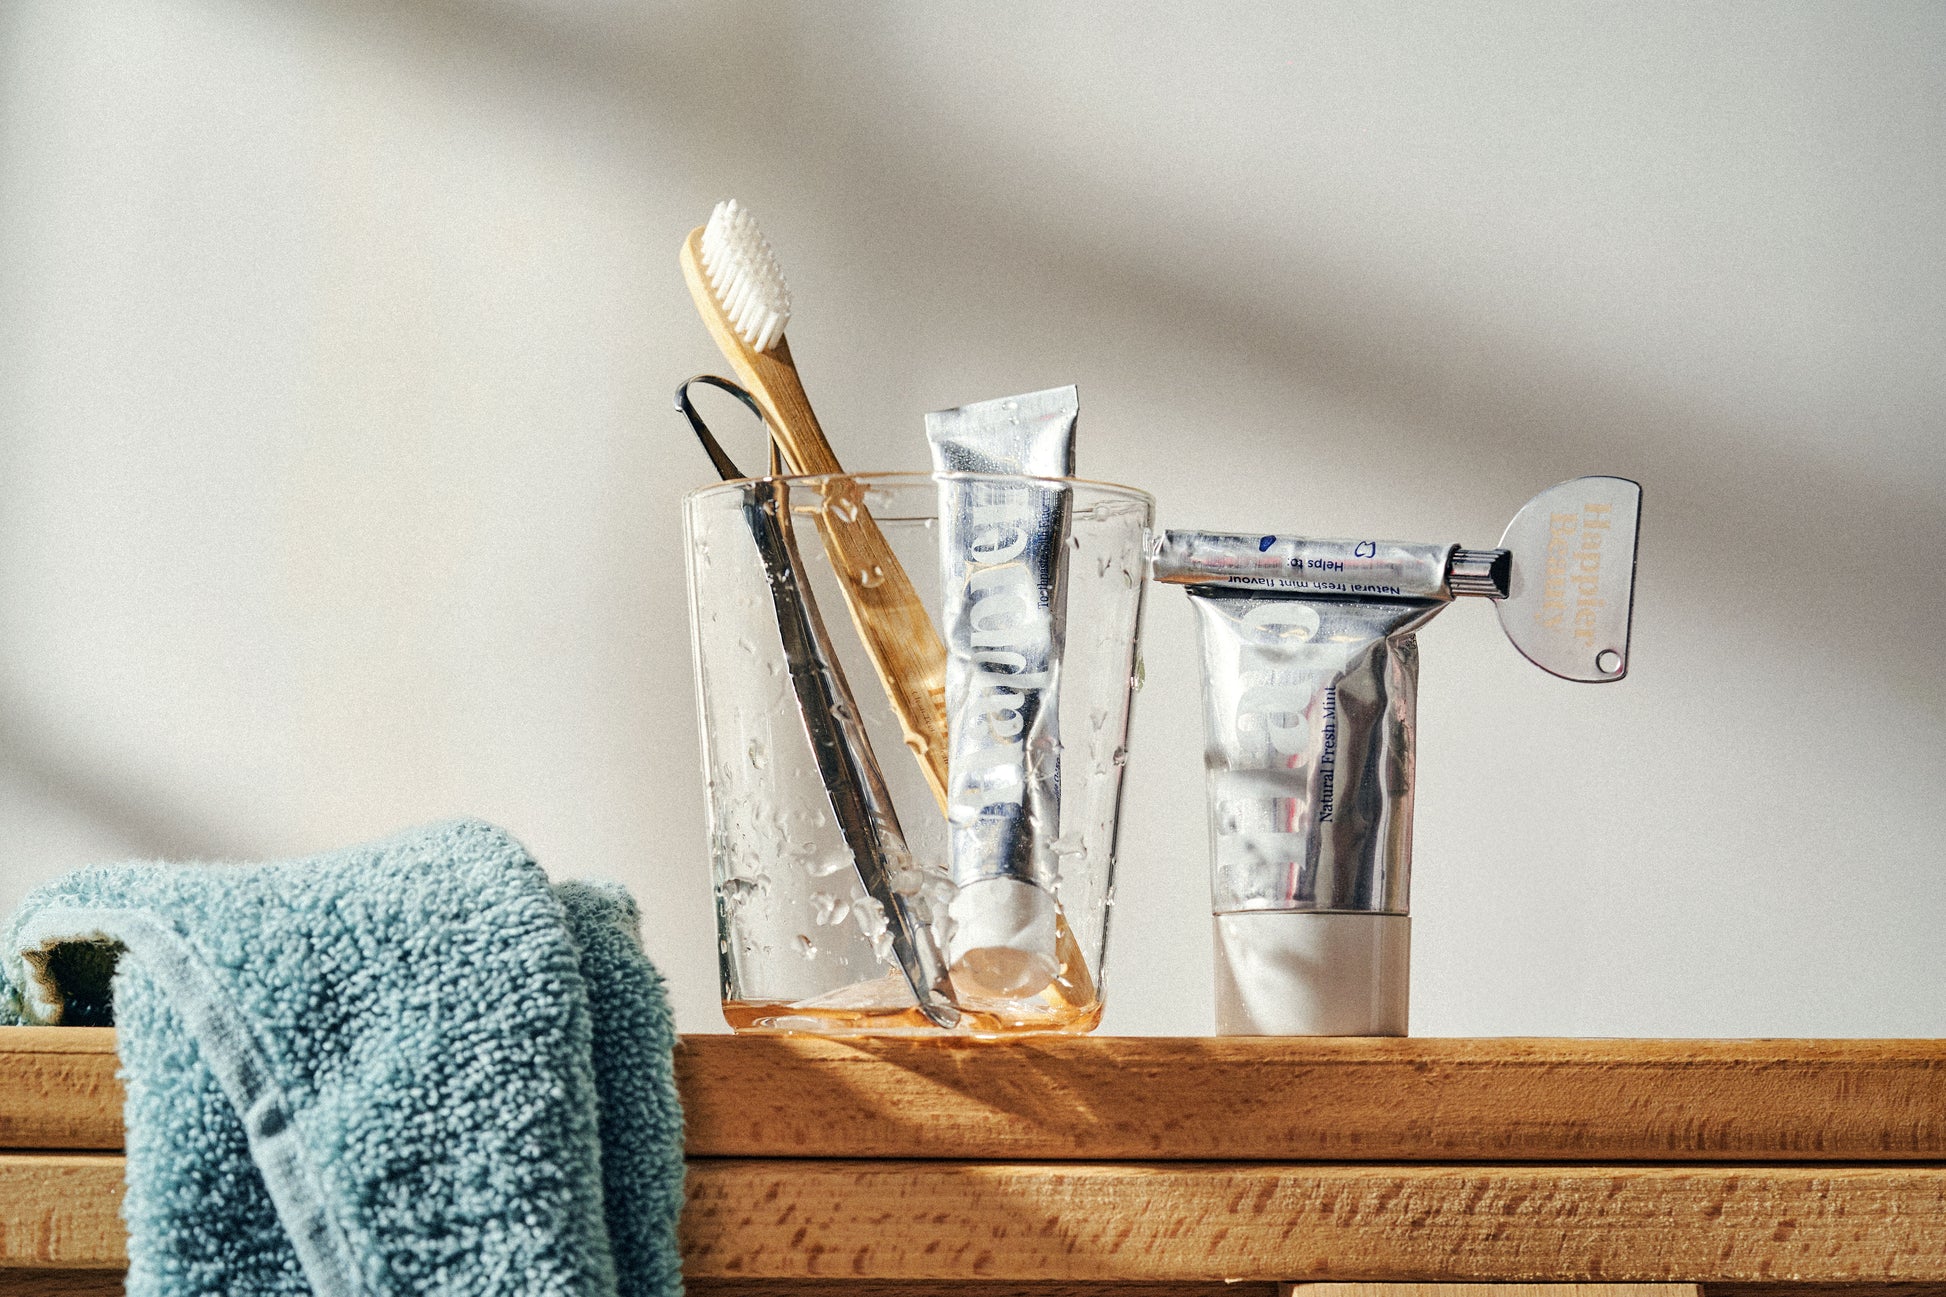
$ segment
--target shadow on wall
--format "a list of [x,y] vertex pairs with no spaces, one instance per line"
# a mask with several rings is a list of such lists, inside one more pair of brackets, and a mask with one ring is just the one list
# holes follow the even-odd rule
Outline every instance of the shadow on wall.
[[[168,797],[140,788],[122,773],[103,770],[78,761],[55,740],[57,736],[0,720],[0,802],[21,802],[28,806],[4,817],[16,827],[21,819],[54,818],[91,827],[87,840],[95,849],[128,857],[191,861],[248,859],[251,848],[215,824],[204,821]],[[0,890],[0,920],[17,897]],[[15,842],[10,849],[20,851],[24,844]]]
[[[1318,399],[1385,426],[1394,450],[1451,482],[1453,495],[1496,493],[1504,514],[1541,485],[1588,470],[1629,472],[1644,479],[1655,580],[1684,584],[1724,618],[1791,636],[1804,616],[1842,613],[1850,669],[1882,675],[1935,717],[1946,714],[1946,690],[1924,648],[1946,637],[1946,602],[1850,598],[1854,580],[1869,572],[1877,589],[1932,590],[1946,559],[1934,483],[1921,477],[1890,483],[1824,470],[1813,484],[1801,457],[1716,413],[1361,278],[1291,238],[1267,283],[1203,274],[1196,231],[1167,231],[1168,246],[1131,248],[1023,216],[862,111],[850,89],[870,76],[871,49],[805,41],[802,27],[826,20],[817,10],[757,3],[576,8],[511,3],[328,3],[312,12],[351,39],[434,50],[439,63],[545,85],[550,93],[597,104],[608,131],[622,143],[654,128],[794,180],[819,200],[818,220],[869,235],[887,262],[928,266],[947,279],[1057,284],[1071,315],[1173,355],[1187,369],[1248,370],[1259,385]],[[49,794],[159,856],[210,856],[236,849],[187,813],[66,766],[55,734],[0,732],[12,763]],[[843,186],[819,180],[820,159],[801,142],[824,138],[871,166],[854,166]],[[1230,452],[1279,450],[1283,433]],[[1076,346],[1112,350],[1113,340],[1084,337]]]
[[[1845,617],[1844,650],[1852,670],[1888,676],[1902,696],[1946,721],[1946,689],[1923,647],[1946,636],[1946,601],[1854,600],[1861,576],[1879,590],[1929,590],[1946,564],[1937,485],[1924,473],[1889,482],[1810,463],[1757,428],[1615,376],[1421,299],[1407,300],[1307,253],[1300,231],[1284,231],[1270,285],[1225,281],[1190,254],[1207,235],[1187,230],[1170,247],[1106,247],[1082,219],[1057,229],[1035,221],[934,156],[921,156],[860,105],[854,89],[872,77],[872,50],[817,35],[826,14],[761,3],[665,7],[648,14],[617,4],[576,12],[506,1],[482,5],[326,6],[523,79],[544,79],[562,96],[599,96],[619,137],[673,132],[819,196],[822,219],[870,240],[880,262],[925,266],[944,277],[1058,286],[1072,319],[1116,322],[1116,332],[1190,367],[1247,368],[1257,382],[1326,401],[1384,426],[1405,456],[1452,484],[1453,494],[1501,497],[1504,516],[1541,485],[1586,472],[1625,472],[1645,481],[1650,581],[1685,584],[1691,600],[1731,620],[1794,636],[1810,605]],[[833,185],[808,139],[869,160]],[[1282,436],[1232,452],[1279,452]]]

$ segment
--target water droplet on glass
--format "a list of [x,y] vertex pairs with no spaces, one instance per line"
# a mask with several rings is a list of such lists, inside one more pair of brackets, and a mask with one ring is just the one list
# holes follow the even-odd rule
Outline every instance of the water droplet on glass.
[[855,900],[852,907],[851,916],[862,934],[874,940],[881,936],[889,937],[888,922],[882,907],[875,897],[861,896]]
[[875,588],[883,584],[886,579],[882,566],[875,564],[868,567],[860,569],[855,576],[856,583],[864,588]]
[[733,915],[749,902],[768,893],[769,877],[761,874],[754,876],[733,875],[724,879],[718,888],[725,911]]
[[799,934],[796,939],[799,952],[806,960],[814,959],[818,953],[818,948],[808,935]]
[[829,877],[849,867],[851,862],[848,857],[841,855],[833,855],[807,863],[806,869],[813,878]]
[[816,926],[834,926],[841,923],[849,916],[851,905],[848,900],[825,893],[819,893],[813,896],[813,916]]
[[755,769],[763,769],[767,763],[767,750],[761,741],[753,740],[748,744],[747,755],[750,766]]

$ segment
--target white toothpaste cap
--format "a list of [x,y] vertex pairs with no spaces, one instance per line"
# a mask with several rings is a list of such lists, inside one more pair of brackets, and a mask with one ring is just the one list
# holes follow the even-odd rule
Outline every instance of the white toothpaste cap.
[[1407,915],[1366,912],[1246,911],[1214,916],[1216,1025],[1218,1035],[1320,1036],[1403,1036],[1407,1034],[1410,940],[1410,919]]
[[960,886],[949,908],[955,927],[949,950],[955,988],[973,996],[1011,999],[1035,996],[1048,987],[1060,971],[1056,941],[1057,902],[1041,887],[1013,877],[997,876],[977,879]]

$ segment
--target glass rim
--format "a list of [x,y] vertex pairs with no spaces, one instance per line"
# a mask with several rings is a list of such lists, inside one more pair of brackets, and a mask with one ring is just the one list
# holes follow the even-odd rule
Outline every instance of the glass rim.
[[690,489],[682,497],[685,502],[700,500],[719,492],[728,493],[761,482],[815,488],[831,482],[855,482],[870,485],[893,485],[965,481],[1024,482],[1057,487],[1082,487],[1101,494],[1116,495],[1144,504],[1152,515],[1156,504],[1155,497],[1147,491],[1120,483],[1077,477],[1048,477],[1026,474],[1001,473],[910,471],[841,472],[830,473],[765,475],[721,480]]

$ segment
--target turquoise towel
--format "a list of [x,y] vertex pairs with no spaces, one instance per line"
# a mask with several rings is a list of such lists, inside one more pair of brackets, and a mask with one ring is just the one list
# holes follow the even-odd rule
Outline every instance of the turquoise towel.
[[674,1230],[681,1203],[681,1119],[672,1074],[673,1026],[660,978],[640,949],[636,907],[620,887],[548,881],[518,842],[486,824],[459,821],[308,861],[250,866],[113,865],[81,869],[29,895],[0,946],[7,989],[0,1015],[32,1023],[107,1023],[117,1025],[126,1103],[130,1297],[289,1294],[354,1297],[412,1294],[660,1297],[682,1291]]

